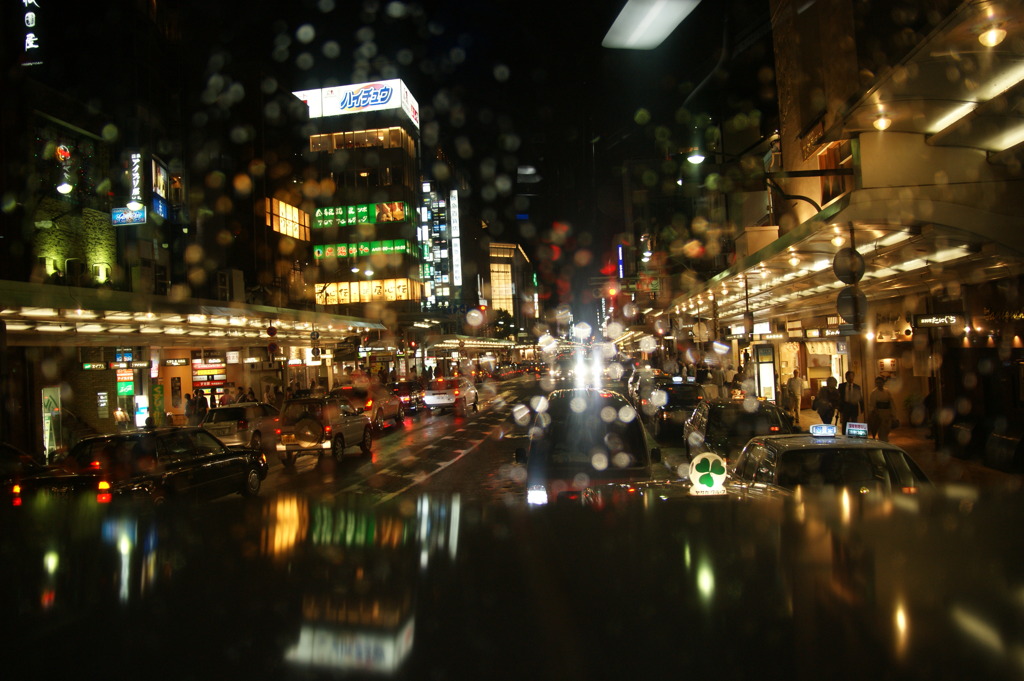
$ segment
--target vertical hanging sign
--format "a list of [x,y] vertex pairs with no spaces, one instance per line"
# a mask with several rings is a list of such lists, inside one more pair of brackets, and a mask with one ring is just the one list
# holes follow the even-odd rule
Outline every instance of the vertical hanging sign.
[[54,0],[21,0],[21,36],[23,40],[23,46],[21,62],[22,66],[37,66],[43,64],[43,40],[40,33],[41,25],[40,17],[42,13],[40,3]]

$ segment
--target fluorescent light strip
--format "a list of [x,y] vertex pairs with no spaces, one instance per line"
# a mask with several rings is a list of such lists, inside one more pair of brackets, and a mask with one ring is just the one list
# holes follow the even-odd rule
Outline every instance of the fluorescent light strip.
[[932,134],[940,132],[956,123],[973,111],[980,105],[976,102],[968,102],[959,105],[929,127],[928,132]]
[[982,146],[995,152],[1001,152],[1024,142],[1024,123],[1020,123],[1010,128],[1005,130],[988,140]]
[[[981,104],[1001,95],[1024,80],[1024,62],[1020,62],[996,77],[989,80],[977,90],[977,100],[960,105],[934,124],[928,132],[937,133],[953,125],[967,115]],[[1013,145],[1011,144],[996,151],[1000,151]]]
[[602,42],[603,47],[615,49],[653,49],[659,46],[691,12],[699,2],[692,0],[628,0],[608,31]]

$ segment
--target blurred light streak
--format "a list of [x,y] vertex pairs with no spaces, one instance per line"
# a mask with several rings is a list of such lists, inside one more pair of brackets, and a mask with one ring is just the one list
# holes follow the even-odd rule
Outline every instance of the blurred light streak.
[[701,597],[706,603],[711,601],[714,597],[715,583],[714,571],[712,567],[706,560],[702,560],[699,565],[697,571],[697,585],[698,591]]
[[909,623],[904,604],[901,602],[897,604],[894,614],[894,619],[896,638],[896,654],[898,658],[902,658],[906,654],[909,635]]
[[974,613],[969,612],[960,606],[953,606],[951,613],[953,621],[962,633],[992,652],[999,655],[1005,654],[1005,646],[998,630],[993,626]]

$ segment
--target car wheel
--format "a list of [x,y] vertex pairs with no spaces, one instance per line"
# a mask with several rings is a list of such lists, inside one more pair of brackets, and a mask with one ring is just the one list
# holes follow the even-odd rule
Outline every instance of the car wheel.
[[295,463],[296,457],[296,452],[289,452],[281,457],[282,464],[287,467],[293,467]]
[[254,467],[247,471],[243,487],[241,491],[241,495],[248,497],[254,497],[258,495],[261,487],[261,481],[258,470]]
[[405,418],[405,412],[404,405],[400,404],[399,406],[394,420],[395,420],[396,425],[401,425]]
[[472,411],[475,413],[479,411],[478,398],[478,396],[474,401],[473,405],[472,406]]
[[384,420],[382,412],[379,409],[375,414],[372,422],[373,424],[373,428],[379,432],[384,429]]
[[299,420],[296,424],[294,433],[296,442],[304,448],[310,449],[316,447],[322,443],[324,439],[324,429],[320,422],[310,416]]
[[360,449],[365,456],[370,456],[372,449],[372,434],[369,428],[365,428],[362,440],[360,444]]
[[252,436],[249,447],[262,452],[262,437],[259,432],[255,432]]
[[338,435],[332,442],[332,455],[336,462],[341,462],[344,456],[345,445],[343,436]]

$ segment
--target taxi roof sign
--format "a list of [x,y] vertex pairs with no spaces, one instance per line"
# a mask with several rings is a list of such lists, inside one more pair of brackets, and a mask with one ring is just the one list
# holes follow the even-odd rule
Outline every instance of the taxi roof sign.
[[832,424],[814,424],[810,426],[810,434],[815,437],[835,437],[837,432],[836,426]]
[[727,494],[724,485],[726,477],[726,467],[724,459],[716,454],[709,452],[705,452],[695,457],[690,463],[689,470],[689,478],[691,485],[689,492],[690,496],[715,496]]
[[854,422],[847,422],[845,429],[845,434],[850,437],[868,438],[868,426],[866,423]]

